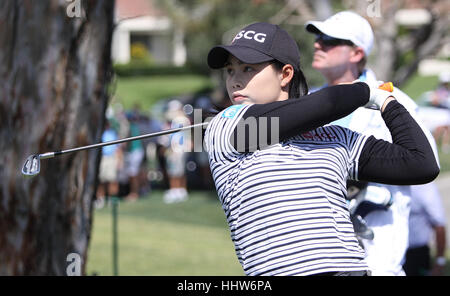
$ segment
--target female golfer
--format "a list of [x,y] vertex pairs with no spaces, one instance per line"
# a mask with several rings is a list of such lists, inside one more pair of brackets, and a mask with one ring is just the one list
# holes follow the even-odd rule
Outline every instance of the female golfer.
[[[219,113],[211,120],[205,133],[205,143],[216,188],[228,222],[238,258],[247,275],[365,275],[370,273],[364,259],[364,254],[355,236],[345,198],[347,178],[394,184],[415,184],[431,182],[439,172],[432,150],[420,128],[404,108],[388,93],[362,83],[335,86],[307,95],[307,84],[300,68],[298,47],[289,34],[278,26],[266,23],[255,23],[242,29],[229,46],[215,46],[208,55],[208,65],[214,69],[225,68],[227,91],[233,105]],[[346,115],[365,104],[376,104],[393,136],[393,144],[357,133],[338,126],[321,126]]]

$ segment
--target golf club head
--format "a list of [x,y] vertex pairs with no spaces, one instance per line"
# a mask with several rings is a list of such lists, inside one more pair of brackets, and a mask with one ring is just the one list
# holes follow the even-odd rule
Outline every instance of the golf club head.
[[366,221],[359,215],[354,215],[356,216],[351,216],[351,220],[353,224],[355,233],[356,233],[357,237],[368,240],[373,240],[374,238],[374,233],[372,229],[368,227]]
[[26,177],[32,177],[40,173],[40,155],[38,154],[33,154],[35,155],[30,155],[26,160],[22,168],[22,174]]

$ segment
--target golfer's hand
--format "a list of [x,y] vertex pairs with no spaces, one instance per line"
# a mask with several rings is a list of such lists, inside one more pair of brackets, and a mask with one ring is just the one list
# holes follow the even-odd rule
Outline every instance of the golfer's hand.
[[381,81],[376,82],[378,83],[372,84],[367,83],[368,87],[369,85],[370,93],[369,101],[365,106],[366,108],[377,109],[375,110],[380,110],[383,112],[386,106],[390,101],[395,100],[395,98],[392,94],[392,92],[380,89],[378,88],[385,82]]

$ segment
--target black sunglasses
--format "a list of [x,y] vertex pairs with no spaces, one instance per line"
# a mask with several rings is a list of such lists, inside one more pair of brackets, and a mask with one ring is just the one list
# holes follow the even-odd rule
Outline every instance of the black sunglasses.
[[320,43],[324,46],[334,47],[335,46],[343,45],[354,46],[354,44],[352,41],[348,40],[340,39],[336,38],[323,34],[317,34],[316,37],[315,41]]

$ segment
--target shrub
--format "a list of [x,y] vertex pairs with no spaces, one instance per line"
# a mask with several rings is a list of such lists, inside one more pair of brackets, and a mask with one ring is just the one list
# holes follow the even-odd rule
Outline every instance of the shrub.
[[149,65],[153,63],[153,60],[147,48],[143,43],[139,42],[135,42],[131,44],[130,51],[131,58],[132,62],[145,64]]
[[167,75],[175,75],[198,74],[205,74],[198,72],[200,71],[189,66],[158,65],[152,64],[143,63],[138,61],[132,61],[127,64],[118,64],[114,65],[115,73],[119,76],[125,77],[138,76]]

